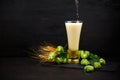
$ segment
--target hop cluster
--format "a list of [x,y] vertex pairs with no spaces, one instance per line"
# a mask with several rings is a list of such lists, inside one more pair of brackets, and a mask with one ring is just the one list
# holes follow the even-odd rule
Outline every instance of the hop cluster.
[[[84,67],[84,71],[87,72],[91,72],[95,70],[95,69],[99,69],[102,68],[103,65],[106,64],[106,63],[105,59],[102,58],[96,54],[94,54],[89,51],[85,50],[78,50],[77,53],[77,58],[79,59],[79,63],[77,63]],[[59,64],[64,64],[69,63],[69,59],[68,54],[69,56],[69,50],[65,50],[63,46],[60,45],[55,48],[55,46],[53,49],[48,52],[47,53],[47,57],[45,57],[45,60],[48,62],[53,62]],[[44,54],[43,56],[42,54],[43,57],[40,57],[44,59]],[[46,49],[45,47],[45,51],[42,52],[45,52],[46,50]],[[51,49],[51,47],[49,48]],[[48,51],[48,48],[47,49]]]
[[105,59],[102,58],[96,54],[94,54],[89,51],[79,50],[79,53],[78,53],[80,57],[80,59],[79,57],[80,63],[83,67],[84,65],[84,71],[87,72],[91,72],[95,70],[95,69],[99,69],[102,68],[103,65],[107,63],[106,62]]

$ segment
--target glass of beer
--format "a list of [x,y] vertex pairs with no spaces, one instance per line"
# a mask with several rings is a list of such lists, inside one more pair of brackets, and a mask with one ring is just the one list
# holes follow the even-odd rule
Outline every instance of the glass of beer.
[[80,40],[80,36],[83,22],[79,20],[71,20],[69,21],[65,21],[65,25],[67,34],[68,44],[68,62],[74,62],[74,60],[76,64],[77,63],[79,62],[78,55],[79,46],[80,42],[79,44]]

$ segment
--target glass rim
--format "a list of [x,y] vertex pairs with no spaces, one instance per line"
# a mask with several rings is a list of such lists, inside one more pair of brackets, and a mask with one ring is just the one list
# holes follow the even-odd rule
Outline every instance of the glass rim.
[[65,23],[83,23],[83,21],[81,20],[66,20]]

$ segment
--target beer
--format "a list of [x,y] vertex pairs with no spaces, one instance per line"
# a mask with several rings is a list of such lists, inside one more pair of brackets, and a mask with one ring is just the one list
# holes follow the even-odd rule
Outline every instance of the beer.
[[82,26],[83,23],[81,21],[75,20],[77,21],[73,20],[75,21],[66,21],[65,24],[67,34],[68,44],[68,58],[71,59],[78,59],[78,54],[77,56],[79,48],[80,37]]

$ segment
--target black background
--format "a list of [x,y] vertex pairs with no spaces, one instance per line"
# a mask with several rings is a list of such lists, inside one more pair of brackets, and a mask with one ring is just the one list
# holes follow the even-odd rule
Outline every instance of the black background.
[[[8,57],[17,56],[15,57],[24,56],[28,56],[28,55],[25,51],[34,46],[39,45],[44,42],[46,42],[51,43],[55,45],[59,45],[60,44],[64,46],[67,42],[67,38],[65,28],[64,22],[67,20],[75,20],[76,18],[76,10],[74,0],[0,0],[0,56],[3,57]],[[79,14],[80,18],[83,22],[83,26],[81,34],[80,45],[80,49],[88,50],[101,56],[110,58],[114,58],[117,60],[119,57],[119,48],[120,50],[119,43],[120,38],[119,40],[120,35],[119,28],[119,23],[120,15],[119,17],[120,11],[120,5],[118,0],[79,0]]]

